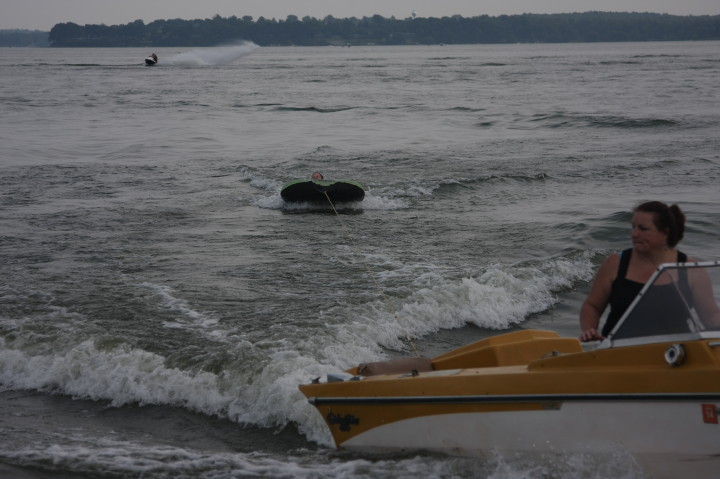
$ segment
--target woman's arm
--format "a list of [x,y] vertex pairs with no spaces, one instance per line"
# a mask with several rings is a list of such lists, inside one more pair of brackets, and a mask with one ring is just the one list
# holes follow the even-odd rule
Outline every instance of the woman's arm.
[[600,319],[609,301],[611,289],[619,263],[619,254],[613,254],[606,259],[601,266],[596,275],[589,293],[581,308],[580,315],[580,325],[582,332],[579,338],[582,342],[605,339],[598,330]]
[[690,281],[693,299],[701,320],[708,329],[720,329],[720,310],[714,298],[712,282],[706,270],[701,268],[690,271]]

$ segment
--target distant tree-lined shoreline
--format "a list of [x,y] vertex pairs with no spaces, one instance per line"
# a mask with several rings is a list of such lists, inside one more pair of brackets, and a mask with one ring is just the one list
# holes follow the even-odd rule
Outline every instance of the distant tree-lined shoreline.
[[650,13],[585,12],[562,14],[534,14],[464,17],[458,15],[439,18],[386,18],[379,15],[360,18],[337,18],[330,16],[320,19],[290,15],[284,20],[235,16],[227,17],[216,16],[210,19],[184,20],[180,19],[156,20],[146,25],[141,19],[124,25],[80,25],[73,23],[56,23],[46,38],[52,47],[142,47],[213,46],[239,40],[251,41],[261,46],[280,45],[316,46],[335,45],[374,45],[536,43],[720,40],[720,16],[684,16]]
[[49,42],[48,38],[49,33],[45,31],[14,29],[12,30],[0,30],[0,46],[5,47],[49,47]]

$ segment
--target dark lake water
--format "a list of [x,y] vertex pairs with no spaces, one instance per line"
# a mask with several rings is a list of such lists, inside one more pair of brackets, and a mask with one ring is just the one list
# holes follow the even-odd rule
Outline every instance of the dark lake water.
[[[680,205],[689,218],[681,250],[699,259],[720,259],[720,150],[720,42],[319,48],[257,48],[250,44],[204,49],[160,49],[157,67],[141,65],[149,51],[134,49],[0,49],[0,172],[0,477],[225,478],[235,477],[378,478],[586,478],[642,476],[623,450],[609,461],[563,453],[543,458],[452,458],[431,455],[361,456],[334,451],[322,420],[299,392],[297,385],[361,362],[411,354],[407,336],[422,354],[432,356],[477,339],[516,328],[543,328],[576,337],[578,309],[598,264],[608,253],[628,247],[630,211],[638,202],[655,199]],[[356,180],[367,187],[365,200],[339,210],[285,204],[278,195],[282,184],[317,170],[329,177]]]

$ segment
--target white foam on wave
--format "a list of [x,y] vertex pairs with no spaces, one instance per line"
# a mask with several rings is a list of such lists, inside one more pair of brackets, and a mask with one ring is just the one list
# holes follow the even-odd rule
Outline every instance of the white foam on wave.
[[30,355],[21,351],[7,348],[4,340],[0,339],[0,381],[6,389],[26,389],[53,392],[57,391],[77,397],[98,400],[109,400],[114,407],[132,403],[149,404],[166,404],[186,407],[212,414],[221,412],[228,399],[218,385],[218,377],[214,374],[202,371],[194,372],[165,367],[164,358],[155,354],[125,346],[119,346],[110,350],[98,350],[92,340],[85,341],[64,352],[56,352],[51,355]]
[[[354,210],[358,211],[369,210],[395,210],[407,208],[409,204],[406,200],[382,197],[378,197],[367,194],[362,202],[341,203],[335,204],[334,207],[339,210]],[[289,203],[284,201],[280,195],[280,187],[277,192],[270,196],[259,197],[255,199],[254,204],[260,208],[293,211],[324,211],[331,209],[330,205],[309,203]]]
[[277,195],[268,196],[260,197],[255,198],[254,202],[255,206],[265,209],[270,209],[279,210],[284,208],[285,202],[278,193]]
[[[556,292],[593,275],[590,257],[582,256],[574,259],[562,258],[529,265],[494,266],[474,276],[457,279],[445,279],[437,272],[427,277],[424,286],[405,297],[386,302],[378,300],[355,306],[334,306],[331,310],[321,311],[313,326],[297,325],[298,333],[287,329],[287,338],[252,344],[233,335],[227,344],[228,357],[236,358],[219,372],[173,368],[167,365],[165,357],[122,344],[100,350],[91,339],[62,351],[41,354],[12,349],[0,338],[0,384],[7,389],[24,389],[57,392],[83,398],[109,401],[114,407],[135,403],[177,406],[262,427],[281,427],[291,422],[310,440],[322,445],[332,446],[329,433],[321,418],[298,390],[298,386],[316,377],[348,368],[361,362],[385,359],[384,348],[403,349],[406,334],[416,338],[441,329],[457,328],[469,323],[491,329],[503,329],[522,322],[528,315],[549,308],[557,301]],[[212,318],[196,310],[163,286],[147,284],[164,306],[179,314],[179,326],[212,330],[216,329]]]
[[440,185],[435,185],[431,186],[415,184],[413,185],[409,185],[404,188],[396,194],[401,194],[405,196],[413,197],[417,197],[432,196],[433,192],[438,189]]
[[248,181],[251,186],[255,188],[261,189],[266,191],[270,191],[279,193],[281,189],[281,184],[276,180],[263,177],[259,176],[253,176]]
[[250,168],[246,167],[242,167],[237,171],[237,176],[238,180],[245,182],[249,182],[256,178],[257,174]]
[[381,186],[376,188],[376,195],[392,199],[403,198],[415,198],[428,197],[433,195],[435,191],[441,187],[443,183],[435,181],[423,184],[418,182],[410,182],[405,184]]
[[162,64],[176,65],[181,66],[211,66],[228,65],[248,55],[260,47],[254,43],[245,41],[234,45],[221,46],[201,49],[197,49],[178,54],[166,59],[162,59]]
[[[590,255],[582,255],[574,259],[562,258],[546,261],[533,266],[522,265],[496,266],[488,268],[476,276],[449,280],[444,278],[440,271],[430,271],[431,265],[421,265],[419,269],[428,271],[423,277],[424,286],[404,298],[396,298],[389,302],[375,301],[348,313],[353,319],[330,326],[336,330],[332,333],[347,350],[347,355],[343,348],[329,348],[324,351],[325,357],[321,358],[344,368],[359,361],[383,359],[379,346],[396,349],[405,349],[402,340],[407,335],[417,338],[439,330],[460,328],[467,324],[473,324],[486,329],[503,330],[523,322],[529,315],[549,309],[557,302],[557,292],[571,287],[574,282],[591,279],[593,271]],[[367,354],[377,354],[375,358],[367,358]]]
[[[584,255],[574,259],[561,258],[540,263],[535,266],[498,266],[487,269],[475,277],[448,280],[436,272],[425,279],[434,286],[423,287],[404,299],[397,299],[391,303],[376,301],[349,309],[338,307],[321,312],[317,322],[323,326],[310,334],[299,334],[284,344],[276,344],[267,364],[259,375],[243,389],[240,398],[229,407],[228,414],[237,421],[265,425],[283,424],[289,421],[298,424],[299,430],[309,439],[320,444],[331,445],[332,441],[324,423],[298,392],[297,386],[313,378],[346,369],[361,362],[387,359],[383,348],[403,350],[406,335],[416,338],[438,330],[458,328],[470,323],[489,329],[504,329],[521,322],[530,314],[547,309],[557,302],[556,291],[571,287],[574,281],[590,279],[592,272],[590,257]],[[426,271],[432,265],[421,265]]]
[[165,322],[166,327],[172,327],[183,328],[190,327],[209,328],[218,324],[217,318],[213,317],[211,313],[195,311],[186,300],[174,296],[172,288],[165,286],[145,282],[140,285],[151,290],[160,298],[163,305],[167,308],[178,313],[177,319],[173,322]]
[[313,455],[276,455],[253,453],[208,451],[165,445],[131,442],[110,438],[87,437],[70,433],[59,442],[55,437],[0,450],[0,460],[7,464],[35,465],[40,463],[42,468],[51,471],[58,469],[66,473],[97,476],[101,470],[104,475],[123,477],[170,477],[177,479],[199,478],[264,477],[320,478],[341,477],[349,479],[373,477],[399,479],[463,477],[484,477],[490,479],[512,479],[542,477],[555,477],[559,479],[573,479],[577,477],[598,478],[615,477],[620,479],[644,476],[630,455],[621,451],[595,454],[559,453],[536,457],[506,457],[498,452],[487,458],[422,456],[372,459],[340,457],[329,457],[321,452]]
[[[296,387],[314,374],[334,372],[335,367],[319,365],[316,360],[293,351],[279,351],[273,354],[260,373],[248,369],[242,361],[217,374],[212,372],[184,370],[166,366],[164,356],[123,345],[107,350],[99,350],[91,339],[62,352],[34,355],[7,347],[5,340],[0,339],[0,390],[33,390],[66,394],[78,398],[107,401],[113,406],[119,407],[131,404],[176,406],[206,414],[265,427],[285,426],[289,421],[297,423],[308,438],[320,444],[329,446],[333,443],[319,418]],[[242,349],[254,347],[246,342],[230,346],[228,353],[239,358],[243,357]]]
[[571,287],[575,281],[591,279],[592,265],[587,256],[576,260],[556,259],[537,266],[497,266],[489,268],[477,277],[468,277],[456,282],[445,283],[419,290],[406,302],[398,313],[401,320],[414,333],[420,335],[441,329],[460,327],[466,324],[474,324],[482,328],[498,330],[506,329],[522,322],[528,315],[547,310],[557,302],[556,291]]
[[388,196],[376,196],[372,193],[368,193],[365,198],[362,204],[363,204],[364,209],[373,210],[399,210],[408,208],[410,204],[407,200],[400,198],[396,198]]

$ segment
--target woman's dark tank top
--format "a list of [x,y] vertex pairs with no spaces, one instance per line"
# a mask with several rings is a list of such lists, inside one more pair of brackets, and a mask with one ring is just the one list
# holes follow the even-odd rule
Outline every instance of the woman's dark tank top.
[[[646,284],[633,281],[626,278],[627,271],[632,253],[632,249],[626,249],[621,252],[621,257],[616,278],[612,283],[609,303],[610,307],[610,311],[605,324],[601,332],[603,336],[608,336],[619,320],[645,285]],[[687,254],[678,251],[677,258],[677,262],[687,262]]]

